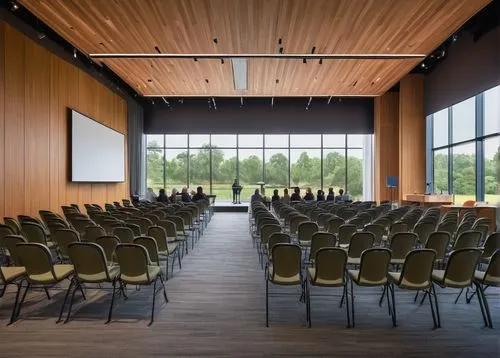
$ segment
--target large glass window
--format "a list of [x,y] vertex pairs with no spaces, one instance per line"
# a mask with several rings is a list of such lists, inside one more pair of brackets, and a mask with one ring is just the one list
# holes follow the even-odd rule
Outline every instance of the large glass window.
[[497,136],[484,140],[484,168],[485,174],[484,181],[485,201],[492,204],[500,203],[500,136]]
[[443,146],[448,145],[448,108],[447,108],[437,112],[433,116],[433,147],[439,147]]
[[452,147],[453,165],[453,192],[455,196],[455,204],[462,204],[466,201],[476,199],[476,186],[475,143],[471,143],[460,145]]
[[464,141],[475,138],[475,134],[476,132],[475,128],[476,124],[475,117],[475,97],[473,97],[452,106],[452,142],[456,143]]
[[484,92],[484,133],[485,135],[497,133],[500,133],[500,85]]
[[448,178],[449,178],[448,171],[449,173],[448,153],[448,149],[438,150],[434,152],[434,181],[433,179],[434,187],[434,192],[439,193],[448,194],[449,192]]
[[248,201],[254,190],[261,187],[260,182],[265,182],[264,192],[267,197],[271,197],[275,189],[279,189],[279,194],[283,196],[283,189],[299,186],[303,195],[309,186],[317,196],[318,189],[327,192],[331,186],[337,194],[342,187],[355,200],[362,200],[363,191],[363,157],[366,153],[364,146],[364,135],[326,134],[291,135],[287,134],[257,134],[247,135],[225,134],[169,134],[165,135],[147,135],[147,185],[157,191],[163,188],[170,194],[173,188],[180,190],[184,187],[191,191],[202,185],[206,193],[216,195],[218,200],[227,201],[232,199],[231,185],[236,178],[243,187],[241,200]]

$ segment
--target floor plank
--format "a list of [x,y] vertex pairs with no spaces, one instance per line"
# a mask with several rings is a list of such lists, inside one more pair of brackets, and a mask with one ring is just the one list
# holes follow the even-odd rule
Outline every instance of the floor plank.
[[[152,327],[147,326],[151,305],[151,289],[129,290],[129,301],[118,300],[113,321],[108,325],[104,324],[110,297],[109,292],[88,289],[88,301],[76,303],[72,321],[66,324],[56,324],[55,320],[64,295],[64,290],[52,290],[53,298],[49,301],[42,292],[31,292],[28,296],[19,321],[12,326],[6,327],[14,297],[14,291],[9,289],[0,302],[0,347],[2,357],[88,356],[117,357],[181,356],[230,357],[289,356],[325,357],[336,356],[412,356],[497,357],[500,352],[499,330],[482,328],[482,321],[477,299],[468,305],[462,300],[456,305],[452,303],[458,293],[454,290],[439,291],[439,298],[443,328],[433,331],[429,305],[412,304],[413,294],[396,290],[399,327],[393,328],[385,306],[378,307],[379,289],[356,289],[356,329],[345,329],[345,311],[338,307],[341,290],[314,290],[315,294],[327,295],[312,299],[313,328],[307,329],[305,322],[305,306],[298,302],[299,290],[287,289],[292,296],[275,297],[271,299],[271,319],[269,328],[264,327],[264,275],[258,264],[257,256],[248,233],[248,216],[243,213],[216,213],[195,250],[186,257],[181,271],[176,265],[174,275],[167,283],[169,303],[163,303],[161,295],[157,296],[157,312]],[[495,327],[500,325],[499,290],[491,290],[489,300]],[[273,286],[273,292],[284,290]]]

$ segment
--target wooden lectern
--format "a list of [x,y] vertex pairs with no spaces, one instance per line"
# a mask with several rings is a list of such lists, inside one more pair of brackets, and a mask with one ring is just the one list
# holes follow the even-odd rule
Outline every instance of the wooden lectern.
[[425,208],[444,205],[448,205],[453,203],[453,199],[452,195],[445,195],[443,194],[439,195],[415,194],[406,194],[404,204],[408,204],[417,203],[421,206]]

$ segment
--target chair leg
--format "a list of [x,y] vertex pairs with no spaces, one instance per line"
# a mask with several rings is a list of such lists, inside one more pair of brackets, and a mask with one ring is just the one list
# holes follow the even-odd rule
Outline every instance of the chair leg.
[[15,315],[15,319],[17,319],[19,317],[22,306],[23,303],[27,294],[27,293],[31,286],[31,283],[28,282],[28,285],[26,287],[22,297],[21,300],[18,305],[16,314]]
[[342,299],[345,299],[346,304],[347,320],[347,328],[349,328],[351,327],[350,320],[349,304],[348,293],[347,283],[346,281],[343,287],[344,291],[343,294]]
[[431,294],[431,292],[426,291],[425,290],[424,295],[421,300],[420,303],[421,306],[424,302],[426,298],[426,296]]
[[460,292],[457,296],[454,302],[454,304],[458,304],[457,303],[462,294],[464,290],[463,287]]
[[[471,292],[473,293],[469,296],[467,294],[469,292],[466,292],[466,302],[467,304],[471,304],[470,303],[475,295],[477,294],[477,289]],[[484,287],[483,292],[485,289]]]
[[437,327],[436,319],[434,309],[433,301],[431,297],[433,295],[429,294],[428,296],[431,310],[433,322],[433,329],[436,329]]
[[355,327],[355,315],[354,298],[353,283],[351,279],[350,283],[351,287],[351,311],[352,323],[352,327]]
[[483,300],[483,305],[484,303],[485,310],[489,323],[489,328],[493,329],[493,324],[492,320],[488,303],[485,292],[484,292],[486,288],[483,288],[479,283],[478,285],[479,289],[478,298],[480,294],[481,295]]
[[69,321],[72,307],[74,300],[75,295],[78,287],[79,288],[81,289],[80,284],[78,281],[75,281],[75,286],[73,290],[69,304],[68,312],[66,320],[63,322],[66,323]]
[[[485,309],[484,303],[484,299],[483,295],[479,294],[478,295],[478,300],[482,316],[485,327],[489,327],[490,326],[489,321],[489,319],[486,314]],[[476,290],[479,290],[478,284],[476,282]]]
[[[389,286],[389,284],[388,283],[386,288],[384,285],[385,292],[387,293],[387,301],[388,315],[392,316],[391,308],[391,304],[389,301],[390,296],[389,298],[390,293],[391,295],[395,294],[393,293],[394,287]],[[394,305],[394,300],[392,303],[393,307]],[[394,299],[392,296],[391,299]]]
[[[55,322],[58,323],[62,320],[62,315],[64,311],[64,308],[66,304],[70,292],[73,287],[74,283],[74,279],[73,278],[70,282],[70,284],[66,292],[64,300],[60,310],[60,313],[57,321]],[[69,317],[69,313],[68,311],[68,315]]]
[[268,299],[269,301],[268,294],[268,283],[267,272],[266,275],[266,327],[269,327],[269,323],[268,304],[269,306]]
[[112,317],[112,313],[115,296],[116,286],[116,281],[115,279],[112,283],[112,296],[109,311],[108,316],[108,320],[104,323],[106,324],[110,323]]
[[[396,307],[395,298],[395,292],[394,285],[392,284],[388,284],[387,287],[391,294],[392,308],[392,317],[393,327],[397,327]],[[388,303],[389,311],[391,311],[391,309],[389,303],[389,291],[388,294]]]
[[[434,284],[431,285],[432,292],[432,296],[434,296],[434,300],[436,308],[437,324],[437,328],[441,328],[441,326],[439,310],[438,302]],[[431,295],[431,292],[429,292],[429,295]]]
[[172,259],[172,263],[171,267],[172,275],[173,276],[174,269],[175,259],[175,255]]
[[164,298],[165,298],[166,303],[170,302],[169,301],[167,296],[165,284],[163,279],[161,275],[160,276],[160,280],[162,284]]
[[17,290],[15,300],[12,311],[10,321],[8,325],[14,323],[16,317],[15,314],[17,310],[18,301],[19,301],[20,292],[22,289],[22,285],[23,281],[16,285],[18,289]]
[[181,258],[179,254],[178,249],[176,249],[178,262],[179,266],[179,269],[182,269],[181,260]]
[[415,304],[418,298],[419,292],[419,291],[417,291],[414,298],[414,302]]
[[123,294],[124,300],[128,300],[128,297],[126,293],[126,288],[125,284],[122,283],[124,282],[119,281],[120,286],[119,288],[122,294]]
[[312,323],[311,314],[310,297],[310,294],[309,287],[307,279],[306,279],[304,283],[305,283],[305,287],[306,303],[306,318],[308,323],[308,327],[311,328]]
[[1,291],[0,292],[0,297],[3,297],[4,294],[7,286],[7,284],[4,284]]
[[154,281],[153,290],[153,300],[152,304],[151,319],[148,325],[149,326],[154,322],[154,318],[155,302],[156,290],[156,286],[158,278],[157,277]]
[[382,294],[379,301],[379,306],[381,307],[385,296],[387,292],[387,287],[384,285]]
[[169,266],[168,264],[169,262],[169,256],[171,255],[167,255],[166,258],[166,263],[165,267],[166,275],[166,279],[168,282],[169,274],[169,268],[168,270]]
[[86,300],[86,295],[85,295],[83,286],[79,281],[78,283],[78,288],[79,288],[81,293],[84,300]]
[[48,300],[52,299],[51,298],[50,294],[47,288],[45,287],[44,286],[44,290],[46,294]]

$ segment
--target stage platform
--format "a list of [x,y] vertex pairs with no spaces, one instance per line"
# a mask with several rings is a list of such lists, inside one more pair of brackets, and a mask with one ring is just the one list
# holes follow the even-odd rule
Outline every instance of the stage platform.
[[217,201],[217,199],[213,206],[215,212],[248,212],[249,202],[246,202],[242,201],[241,204],[234,204],[233,205],[231,201]]

